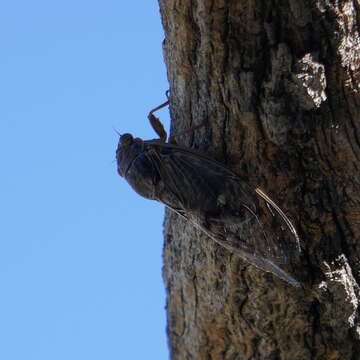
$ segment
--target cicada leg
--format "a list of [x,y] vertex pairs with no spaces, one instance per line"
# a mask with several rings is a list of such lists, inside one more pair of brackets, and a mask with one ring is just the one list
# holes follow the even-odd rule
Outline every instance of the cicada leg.
[[[168,105],[169,105],[169,89],[166,93],[168,100],[160,105],[156,107],[149,112],[148,118],[152,127],[159,137],[161,142],[166,142],[167,138],[167,133],[163,125],[159,119],[153,113]],[[174,138],[194,131],[206,125],[207,121],[208,120],[204,120],[201,124],[192,126],[192,127],[186,130],[176,134],[170,136],[169,141],[170,143],[173,142]]]
[[178,133],[170,136],[169,138],[169,142],[172,143],[175,137],[177,137],[185,134],[190,133],[206,125],[207,124],[207,120],[206,120],[201,123],[202,124],[192,126],[192,127],[188,129]]
[[160,139],[162,142],[166,142],[167,137],[167,133],[164,128],[164,127],[160,121],[153,113],[168,105],[169,105],[169,100],[153,109],[149,112],[148,118],[152,127],[153,127],[154,131],[159,135]]

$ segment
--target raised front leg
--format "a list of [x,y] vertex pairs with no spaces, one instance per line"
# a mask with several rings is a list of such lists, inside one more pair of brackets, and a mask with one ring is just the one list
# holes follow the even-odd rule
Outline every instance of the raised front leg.
[[153,113],[168,105],[169,105],[169,100],[153,109],[149,112],[148,118],[150,122],[150,123],[154,130],[160,138],[161,142],[166,142],[167,138],[167,133],[164,128],[161,122],[160,121]]
[[[159,119],[153,113],[170,104],[168,99],[167,101],[158,106],[150,111],[148,117],[149,120],[152,127],[160,139],[160,141],[165,143],[167,140],[167,133],[163,125]],[[169,141],[170,143],[174,142],[174,138],[194,131],[198,129],[207,124],[207,120],[206,120],[201,123],[202,124],[192,126],[192,127],[186,130],[176,134],[170,136]],[[167,98],[169,98],[169,91],[167,91],[166,94]]]

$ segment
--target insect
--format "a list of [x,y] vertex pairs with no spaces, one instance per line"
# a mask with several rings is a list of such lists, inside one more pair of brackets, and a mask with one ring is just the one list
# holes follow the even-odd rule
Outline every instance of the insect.
[[[121,135],[116,152],[118,171],[138,194],[146,198],[159,201],[197,227],[217,243],[261,269],[274,274],[294,286],[299,287],[300,283],[296,279],[280,268],[278,264],[287,263],[300,253],[299,238],[295,228],[289,219],[275,202],[259,188],[254,189],[237,174],[219,162],[194,150],[166,142],[167,134],[159,119],[152,114],[170,103],[168,101],[150,111],[148,118],[159,139],[145,141],[128,134]],[[198,126],[187,131],[193,131]]]

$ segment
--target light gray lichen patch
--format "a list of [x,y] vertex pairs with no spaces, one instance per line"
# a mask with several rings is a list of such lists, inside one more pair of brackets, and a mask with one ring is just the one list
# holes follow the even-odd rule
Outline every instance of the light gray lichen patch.
[[292,81],[288,83],[289,90],[297,99],[300,106],[307,110],[309,110],[320,107],[322,103],[326,101],[327,97],[325,92],[326,88],[326,82],[325,69],[324,65],[317,61],[317,57],[316,54],[308,53],[298,60],[291,77]]
[[323,321],[332,326],[335,324],[342,326],[344,331],[353,327],[356,333],[358,312],[357,311],[359,305],[356,293],[358,288],[347,259],[345,255],[341,253],[333,262],[323,262],[325,279],[327,279],[319,284],[316,291],[318,299],[323,306]]

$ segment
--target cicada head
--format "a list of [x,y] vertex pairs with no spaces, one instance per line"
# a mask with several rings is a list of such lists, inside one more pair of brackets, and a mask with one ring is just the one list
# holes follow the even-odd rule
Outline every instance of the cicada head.
[[128,133],[120,136],[118,146],[116,151],[117,169],[120,176],[126,177],[126,173],[128,169],[131,165],[133,161],[142,151],[142,140],[137,138],[135,140],[132,135]]
[[118,149],[122,146],[126,146],[131,145],[134,139],[132,135],[128,133],[121,135],[120,136],[119,140]]

